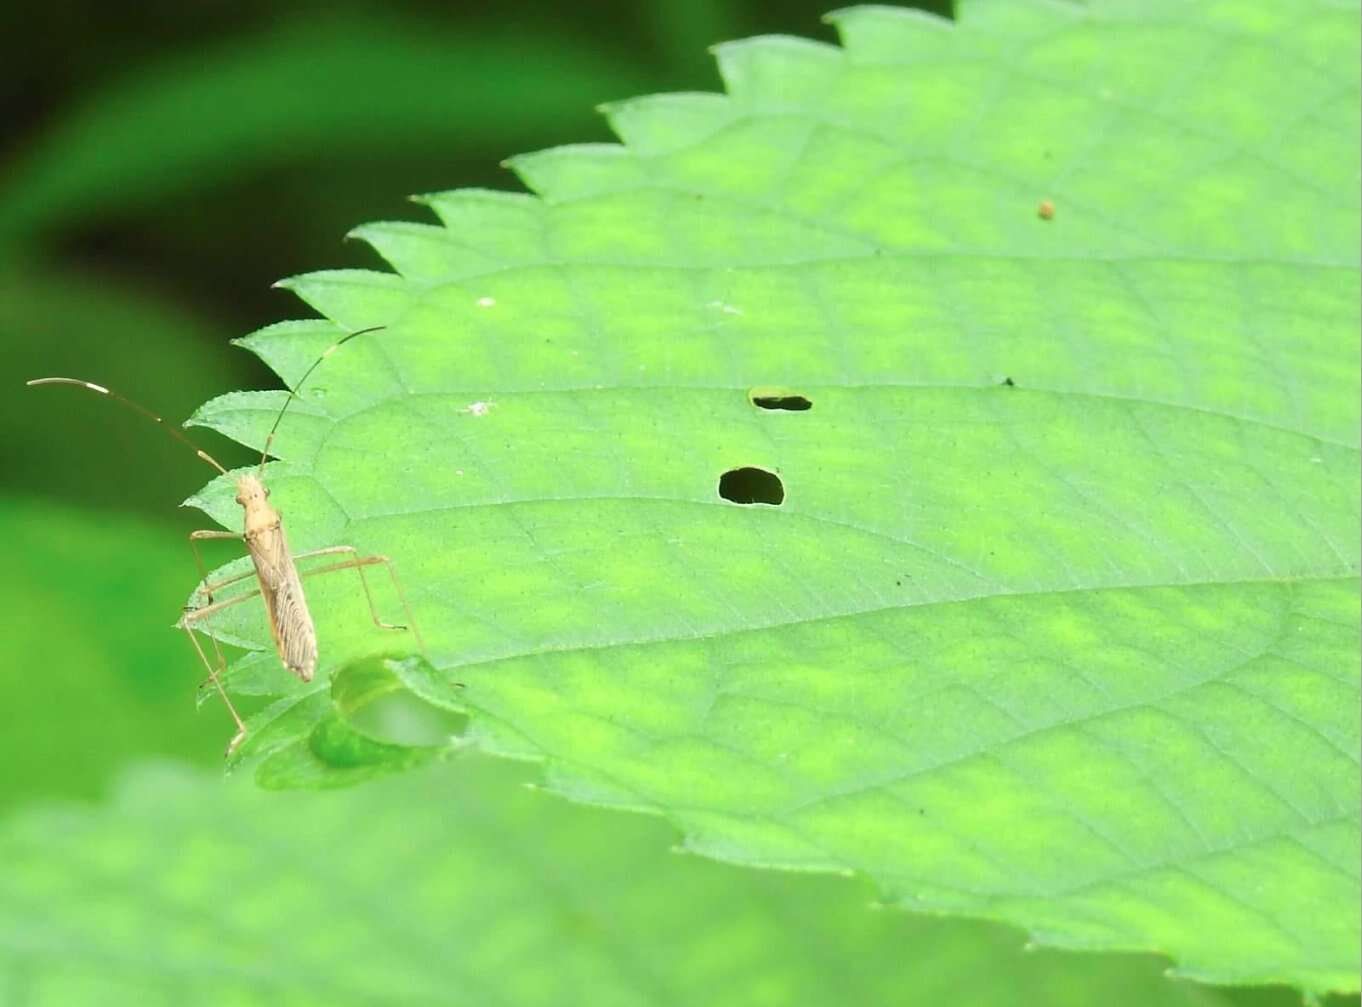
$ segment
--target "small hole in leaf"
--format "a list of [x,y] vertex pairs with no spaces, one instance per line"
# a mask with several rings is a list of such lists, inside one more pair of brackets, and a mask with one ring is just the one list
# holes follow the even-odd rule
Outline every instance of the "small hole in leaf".
[[788,411],[806,411],[812,408],[812,402],[809,398],[790,389],[773,387],[757,387],[750,390],[749,399],[754,406],[762,409]]
[[743,467],[724,472],[719,479],[719,493],[721,497],[732,502],[745,505],[757,503],[780,505],[784,498],[783,484],[778,476],[768,471],[752,467]]

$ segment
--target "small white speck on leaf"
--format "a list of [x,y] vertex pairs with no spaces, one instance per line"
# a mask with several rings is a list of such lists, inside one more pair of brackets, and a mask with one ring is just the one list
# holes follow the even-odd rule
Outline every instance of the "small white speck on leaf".
[[476,401],[468,405],[464,411],[474,416],[486,416],[494,403],[487,401]]
[[483,308],[489,308],[495,306],[496,300],[490,296],[482,296],[476,302],[477,306]]

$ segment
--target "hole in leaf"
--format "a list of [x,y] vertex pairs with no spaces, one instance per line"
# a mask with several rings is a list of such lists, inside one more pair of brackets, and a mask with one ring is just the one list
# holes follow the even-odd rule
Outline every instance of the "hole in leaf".
[[749,392],[749,399],[754,406],[768,410],[797,411],[806,411],[812,408],[812,400],[790,389],[777,387],[754,387]]
[[753,467],[742,467],[724,472],[719,479],[719,493],[721,497],[732,502],[745,505],[757,503],[780,505],[784,498],[783,484],[778,476],[768,471]]
[[751,401],[759,408],[771,410],[798,411],[805,411],[812,408],[812,402],[804,396],[798,395],[780,395],[778,396],[754,396]]

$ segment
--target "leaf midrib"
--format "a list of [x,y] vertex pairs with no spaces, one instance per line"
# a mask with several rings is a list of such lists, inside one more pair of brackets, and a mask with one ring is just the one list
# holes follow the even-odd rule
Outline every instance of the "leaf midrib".
[[1238,578],[1210,581],[1132,583],[1127,585],[1062,588],[974,595],[966,597],[925,601],[917,604],[900,603],[806,618],[770,622],[766,624],[717,629],[700,633],[681,633],[592,643],[562,645],[536,644],[534,649],[479,660],[458,662],[445,666],[450,669],[480,668],[506,662],[551,655],[581,653],[625,647],[688,642],[772,631],[790,627],[831,623],[841,620],[851,620],[909,609],[921,609],[950,605],[961,605],[1008,598],[1035,598],[1115,591],[1212,587],[1339,582],[1352,584],[1357,578],[1357,572],[1347,574],[1325,573],[1286,577]]

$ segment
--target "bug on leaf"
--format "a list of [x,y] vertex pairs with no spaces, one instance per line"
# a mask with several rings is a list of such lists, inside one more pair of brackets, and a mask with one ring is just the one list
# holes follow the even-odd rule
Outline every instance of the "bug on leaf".
[[[273,642],[282,664],[304,682],[312,681],[318,661],[317,632],[303,592],[302,577],[349,569],[357,572],[374,623],[383,629],[410,630],[423,653],[425,648],[391,559],[381,555],[360,555],[353,545],[336,545],[294,554],[289,549],[280,514],[269,502],[269,490],[264,483],[264,469],[272,442],[287,410],[309,376],[327,356],[353,338],[383,328],[379,326],[351,332],[334,343],[313,362],[294,386],[270,429],[256,469],[236,474],[236,501],[243,509],[243,531],[200,530],[189,533],[189,541],[201,576],[196,594],[205,604],[186,608],[178,624],[185,630],[238,729],[227,748],[229,757],[247,736],[247,728],[227,694],[220,676],[227,666],[217,639],[197,624],[224,609],[260,596],[263,600]],[[252,562],[253,570],[210,583],[197,543],[206,539],[242,539]],[[42,377],[26,382],[31,386],[54,384],[74,385],[108,397],[154,422],[224,476],[232,474],[175,427],[168,426],[163,418],[137,403],[94,382],[68,377]],[[380,618],[363,569],[380,564],[387,570],[406,614],[405,624],[388,623]],[[216,591],[255,576],[257,588],[220,601],[213,598]],[[343,555],[345,560],[300,572],[296,560]],[[196,628],[210,639],[217,663],[210,660],[199,641]]]

